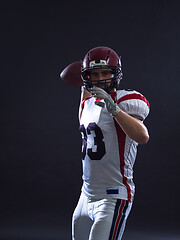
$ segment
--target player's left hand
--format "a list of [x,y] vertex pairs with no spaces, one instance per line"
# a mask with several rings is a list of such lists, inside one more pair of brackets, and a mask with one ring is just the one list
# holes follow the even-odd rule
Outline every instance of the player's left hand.
[[[93,87],[90,91],[91,91],[92,95],[97,98],[101,98],[104,99],[108,112],[114,116],[120,111],[120,109],[116,103],[114,103],[114,102],[110,95],[105,91],[101,88],[94,86]],[[102,103],[97,101],[96,100],[95,104],[101,107],[102,107]]]

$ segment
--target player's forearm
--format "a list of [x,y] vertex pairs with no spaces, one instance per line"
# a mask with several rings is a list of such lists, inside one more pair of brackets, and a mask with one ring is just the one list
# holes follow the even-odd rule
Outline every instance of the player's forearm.
[[91,93],[87,91],[84,87],[81,87],[81,96],[79,110],[79,122],[81,117],[82,111],[82,106],[81,106],[83,101],[87,98],[91,96]]
[[118,112],[115,117],[116,120],[125,133],[132,139],[136,141],[137,143],[141,144],[145,144],[148,142],[149,138],[148,130],[147,129],[143,123],[139,120],[133,117],[132,117],[121,110],[121,111]]
[[82,86],[81,89],[81,102],[85,99],[91,96],[92,94],[83,87],[85,86]]

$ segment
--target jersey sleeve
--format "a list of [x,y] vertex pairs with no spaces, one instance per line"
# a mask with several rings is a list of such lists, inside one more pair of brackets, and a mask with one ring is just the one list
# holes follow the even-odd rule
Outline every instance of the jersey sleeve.
[[122,90],[121,96],[119,96],[119,98],[117,101],[118,105],[120,108],[121,109],[128,114],[139,119],[143,121],[148,116],[150,109],[150,105],[147,99],[140,93],[136,91],[128,91]]

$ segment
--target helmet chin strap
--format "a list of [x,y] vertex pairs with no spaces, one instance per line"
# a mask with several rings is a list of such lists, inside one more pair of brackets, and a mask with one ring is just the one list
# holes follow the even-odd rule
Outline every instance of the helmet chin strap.
[[111,84],[110,86],[104,89],[109,95],[111,92],[115,87],[116,86],[112,86],[115,84]]
[[112,93],[110,92],[117,87],[116,81],[116,77],[113,77],[114,81],[112,82],[111,82],[110,86],[104,88],[104,89],[108,94]]
[[[105,91],[106,91],[109,95],[114,88],[115,90],[117,86],[116,85],[116,81],[112,81],[114,82],[110,82],[112,83],[108,86],[106,88],[106,86],[102,89]],[[88,85],[89,84],[85,85],[85,87],[89,92],[93,86],[101,87],[101,85],[106,85],[106,83],[98,83],[100,84],[97,83],[93,84],[92,82]],[[105,79],[108,80],[110,79]]]
[[[109,95],[113,89],[116,89],[116,87],[112,85],[111,85],[108,87],[102,89],[107,92]],[[91,86],[85,86],[86,90],[90,92],[93,87],[93,85]]]
[[[82,74],[81,77],[82,75],[82,79],[84,83],[84,85],[88,92],[89,91],[90,91],[93,86],[99,87],[101,88],[109,94],[110,94],[112,90],[117,88],[117,75],[114,76],[114,77],[107,79],[100,80],[96,81],[86,80],[83,76]],[[108,87],[107,85],[108,81],[110,84]],[[110,80],[111,82],[109,82]]]

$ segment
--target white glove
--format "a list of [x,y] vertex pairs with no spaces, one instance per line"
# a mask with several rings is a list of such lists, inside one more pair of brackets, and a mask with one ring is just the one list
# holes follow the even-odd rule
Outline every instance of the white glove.
[[[114,103],[114,102],[110,95],[105,91],[101,88],[93,86],[90,91],[94,97],[99,98],[100,98],[104,99],[106,106],[106,107],[108,111],[111,115],[116,116],[116,115],[120,110],[120,109],[117,104],[118,103]],[[102,102],[96,101],[95,104],[101,107],[103,107]]]

